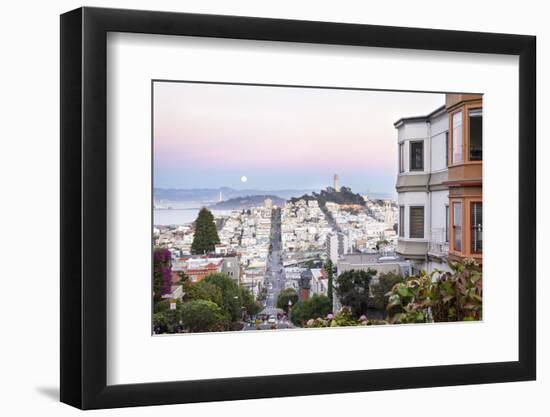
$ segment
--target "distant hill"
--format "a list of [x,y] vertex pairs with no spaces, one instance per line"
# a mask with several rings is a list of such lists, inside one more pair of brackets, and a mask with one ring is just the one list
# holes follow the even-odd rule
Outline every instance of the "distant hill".
[[221,187],[217,188],[205,188],[187,189],[165,188],[154,188],[154,201],[184,202],[199,202],[197,203],[210,202],[214,203],[218,201],[221,193],[224,200],[240,197],[267,195],[277,196],[279,198],[287,199],[314,191],[312,190],[299,189],[295,190],[291,189],[271,190],[245,189],[239,190],[228,187]]
[[397,193],[381,192],[367,192],[364,194],[368,195],[369,200],[397,200]]
[[209,206],[210,209],[227,210],[249,209],[248,208],[263,206],[265,199],[270,198],[274,205],[280,206],[284,204],[286,200],[276,196],[272,195],[254,195],[250,196],[239,197],[220,202]]
[[327,202],[331,202],[339,204],[353,204],[358,205],[365,206],[366,202],[360,194],[353,193],[350,188],[346,187],[341,187],[339,191],[337,191],[331,187],[326,188],[328,189],[322,190],[318,193],[314,192],[310,194],[306,194],[301,197],[295,198],[289,200],[294,203],[300,199],[311,200],[317,200],[321,206]]

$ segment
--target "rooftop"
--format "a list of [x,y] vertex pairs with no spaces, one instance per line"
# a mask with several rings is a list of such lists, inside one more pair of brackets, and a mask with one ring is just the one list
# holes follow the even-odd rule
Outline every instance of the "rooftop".
[[445,105],[442,105],[427,115],[423,116],[416,116],[401,118],[394,123],[394,127],[397,128],[399,127],[406,122],[426,122],[430,120],[432,118],[439,115],[445,111]]

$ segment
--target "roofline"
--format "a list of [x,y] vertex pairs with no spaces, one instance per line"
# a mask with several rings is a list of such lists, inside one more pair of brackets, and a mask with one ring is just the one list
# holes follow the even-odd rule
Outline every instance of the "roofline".
[[428,114],[424,116],[416,116],[401,118],[394,123],[394,127],[397,128],[399,127],[406,122],[425,122],[429,121],[429,119],[437,115],[441,112],[446,108],[444,104]]

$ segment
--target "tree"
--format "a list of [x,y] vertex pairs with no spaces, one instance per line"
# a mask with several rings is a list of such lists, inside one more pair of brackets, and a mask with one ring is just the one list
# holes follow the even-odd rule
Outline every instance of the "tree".
[[210,301],[204,300],[193,300],[183,304],[181,308],[181,320],[184,327],[186,329],[190,332],[202,332],[221,331],[225,329],[227,325],[227,318],[223,313],[222,309],[216,304]]
[[216,244],[220,243],[215,222],[214,217],[210,211],[204,207],[200,210],[194,225],[194,236],[191,248],[191,252],[194,254],[202,254],[210,252],[214,250]]
[[299,301],[291,308],[291,319],[294,324],[299,325],[304,325],[309,319],[324,318],[332,311],[332,304],[327,296],[314,294],[310,299]]
[[177,274],[178,278],[179,276],[179,281],[176,283],[179,285],[183,285],[187,282],[189,281],[189,277],[186,273],[182,271],[178,271]]
[[154,313],[162,313],[170,309],[170,300],[161,300],[161,301],[154,303],[153,310]]
[[261,304],[255,301],[252,292],[245,288],[239,285],[239,295],[242,302],[242,306],[245,308],[245,312],[250,316],[254,316],[260,312],[262,308]]
[[404,279],[401,275],[391,272],[387,272],[389,273],[379,275],[378,283],[371,285],[371,292],[373,295],[373,307],[377,309],[385,312],[388,304],[388,298],[386,294],[391,291],[394,286],[395,285],[404,281]]
[[[229,316],[231,321],[239,321],[243,318],[243,314],[245,312],[249,315],[257,314],[261,308],[254,300],[252,293],[247,289],[238,285],[234,280],[227,275],[222,273],[214,273],[207,276],[202,280],[218,287],[221,291],[222,299],[220,306],[224,312]],[[245,311],[243,312],[243,306]]]
[[169,294],[171,290],[172,279],[171,262],[171,253],[168,249],[162,248],[155,248],[153,256],[153,293],[154,301],[157,302],[162,299],[162,295]]
[[346,271],[337,277],[337,283],[336,292],[343,305],[350,307],[354,316],[358,317],[365,313],[370,305],[370,283],[372,279],[376,274],[375,270],[369,268],[367,271],[355,270]]
[[[156,334],[167,333],[177,333],[182,329],[181,324],[181,304],[178,303],[175,310],[169,309],[169,303],[162,301],[156,306],[159,311],[155,312],[153,316],[153,329]],[[164,307],[168,306],[168,308]]]
[[207,281],[203,280],[195,283],[191,282],[186,282],[183,287],[184,295],[184,301],[205,300],[213,302],[220,306],[222,305],[223,296],[222,295],[221,289],[217,286]]
[[298,295],[294,289],[292,288],[287,288],[279,293],[277,300],[277,307],[282,309],[286,312],[288,313],[289,305],[289,301],[291,301],[293,306],[294,305],[298,302]]
[[225,313],[229,316],[231,321],[237,321],[241,319],[242,313],[241,309],[242,305],[240,298],[239,287],[235,281],[225,274],[221,273],[214,273],[206,276],[203,281],[211,284],[217,286],[220,290],[222,297],[221,304],[219,305]]
[[328,280],[327,284],[328,288],[327,291],[327,295],[332,305],[333,301],[333,265],[332,260],[328,259],[325,264],[324,266],[325,272],[326,270]]

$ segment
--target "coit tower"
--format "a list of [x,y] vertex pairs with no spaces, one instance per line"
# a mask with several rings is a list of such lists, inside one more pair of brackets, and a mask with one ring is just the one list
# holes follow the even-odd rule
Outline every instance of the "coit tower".
[[339,182],[339,178],[338,174],[334,174],[333,181],[333,187],[336,192],[339,192],[340,190]]

